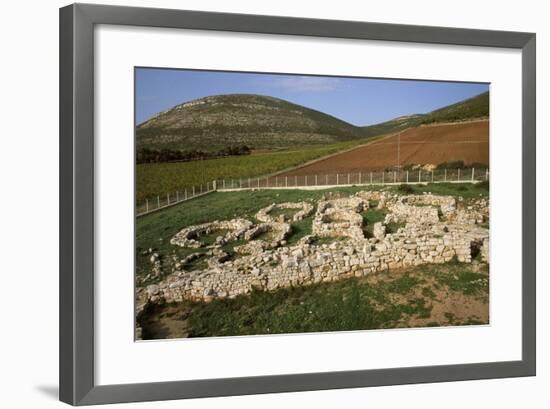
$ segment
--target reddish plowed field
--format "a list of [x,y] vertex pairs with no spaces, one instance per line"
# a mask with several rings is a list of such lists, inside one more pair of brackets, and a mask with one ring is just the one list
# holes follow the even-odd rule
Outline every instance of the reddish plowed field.
[[[474,163],[489,165],[489,121],[476,121],[478,122],[424,126],[407,130],[400,134],[400,165],[417,164],[433,164],[461,160],[467,165]],[[283,175],[295,176],[335,173],[345,173],[380,170],[397,166],[397,149],[398,135],[392,135],[373,143],[347,152],[330,157],[285,173]]]

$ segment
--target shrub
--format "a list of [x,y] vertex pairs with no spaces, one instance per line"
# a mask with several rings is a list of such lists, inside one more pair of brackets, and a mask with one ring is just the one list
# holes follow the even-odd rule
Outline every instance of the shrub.
[[414,188],[410,185],[406,184],[402,184],[398,186],[397,190],[402,193],[409,194],[415,193],[414,192]]
[[202,160],[233,156],[248,155],[251,153],[251,149],[245,145],[241,145],[239,146],[228,146],[216,152],[209,152],[197,150],[179,150],[163,149],[157,150],[146,148],[141,148],[137,150],[136,157],[137,164],[150,163],[183,162],[188,161]]
[[458,161],[454,161],[444,162],[437,165],[437,169],[464,169],[465,167],[464,161],[460,160],[456,160]]

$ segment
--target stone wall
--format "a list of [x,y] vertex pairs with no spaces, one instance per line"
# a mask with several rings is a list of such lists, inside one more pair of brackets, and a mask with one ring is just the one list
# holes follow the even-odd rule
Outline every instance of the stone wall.
[[171,239],[170,243],[182,247],[198,248],[204,246],[200,241],[200,236],[207,235],[217,231],[229,231],[224,235],[220,235],[216,240],[216,244],[220,245],[240,239],[253,225],[249,220],[243,219],[234,219],[227,221],[217,221],[186,227],[179,232]]
[[348,237],[352,239],[363,239],[364,235],[362,227],[363,223],[363,217],[358,213],[368,208],[368,201],[360,197],[352,196],[353,197],[322,201],[319,202],[316,214],[312,224],[312,233],[320,237]]
[[438,230],[418,230],[414,227],[407,226],[398,233],[386,235],[383,240],[372,239],[341,241],[336,241],[328,245],[301,244],[294,246],[265,250],[260,253],[241,257],[235,260],[213,265],[208,271],[182,272],[173,274],[160,284],[147,287],[146,292],[147,298],[152,302],[177,302],[186,299],[209,301],[215,297],[231,297],[241,294],[247,294],[254,288],[261,290],[271,290],[284,287],[334,281],[347,277],[362,276],[375,272],[389,269],[433,263],[443,263],[451,261],[455,255],[460,262],[471,262],[470,246],[472,241],[483,242],[482,249],[486,249],[488,244],[488,232],[484,229],[467,232],[458,228],[453,228],[446,232],[442,228]]
[[270,247],[275,247],[279,245],[284,244],[283,242],[288,236],[291,232],[291,228],[290,224],[282,222],[266,222],[258,224],[252,227],[244,233],[244,240],[252,240],[265,233],[269,233],[269,238],[263,241],[269,244]]
[[[291,202],[287,202],[283,203],[277,204],[272,204],[258,211],[255,216],[256,219],[262,222],[277,222],[275,221],[283,222],[291,220],[294,221],[299,221],[304,219],[312,214],[314,210],[314,206],[310,203],[306,202],[299,202],[295,203]],[[290,218],[281,215],[276,218],[270,214],[273,210],[278,208],[279,209],[297,209],[298,211]]]

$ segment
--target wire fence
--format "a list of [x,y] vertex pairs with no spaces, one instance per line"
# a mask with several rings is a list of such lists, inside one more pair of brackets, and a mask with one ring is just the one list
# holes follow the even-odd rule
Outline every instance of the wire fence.
[[168,193],[144,200],[136,204],[136,215],[140,216],[186,201],[200,197],[216,191],[232,191],[256,189],[317,189],[337,187],[354,186],[431,183],[478,183],[489,179],[489,170],[484,168],[457,168],[459,169],[411,170],[392,170],[345,173],[338,173],[311,175],[288,175],[226,179],[219,179],[196,186],[192,186],[175,192]]
[[207,183],[189,187],[175,192],[171,192],[146,199],[136,204],[136,214],[138,217],[182,202],[191,200],[208,194],[216,191],[215,182],[209,182]]

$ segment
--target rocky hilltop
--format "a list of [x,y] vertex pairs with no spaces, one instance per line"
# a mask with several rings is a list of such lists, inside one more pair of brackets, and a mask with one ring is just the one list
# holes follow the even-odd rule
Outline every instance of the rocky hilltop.
[[180,104],[151,118],[137,127],[137,136],[138,148],[187,150],[192,149],[207,151],[215,151],[231,146],[246,145],[253,149],[266,149],[286,148],[299,145],[333,143],[362,137],[361,129],[329,115],[273,97],[244,94],[210,96]]

